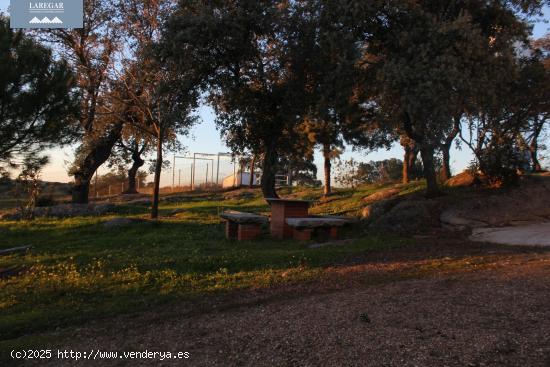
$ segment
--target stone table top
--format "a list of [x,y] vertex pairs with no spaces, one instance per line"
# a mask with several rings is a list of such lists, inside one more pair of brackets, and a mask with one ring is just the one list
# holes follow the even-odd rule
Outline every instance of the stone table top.
[[227,220],[241,224],[253,223],[258,224],[263,224],[268,222],[268,218],[264,216],[252,213],[241,212],[237,211],[229,210],[221,213],[219,216]]

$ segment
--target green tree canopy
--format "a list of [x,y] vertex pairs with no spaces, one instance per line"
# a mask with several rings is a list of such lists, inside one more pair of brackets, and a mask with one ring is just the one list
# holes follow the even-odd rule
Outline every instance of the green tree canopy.
[[182,73],[195,69],[200,82],[208,93],[208,100],[216,111],[218,125],[227,143],[236,154],[249,150],[262,155],[262,189],[265,197],[276,197],[275,177],[279,155],[296,151],[303,144],[296,145],[295,127],[303,112],[304,59],[293,50],[299,30],[291,20],[293,12],[293,3],[283,1],[264,0],[255,2],[197,1],[182,2],[168,23],[163,45],[165,55],[175,62]]
[[452,1],[448,2],[426,1],[391,1],[392,6],[385,6],[382,11],[383,25],[365,40],[365,53],[375,60],[367,66],[376,76],[376,91],[373,99],[380,108],[380,115],[416,142],[420,150],[427,181],[428,195],[433,196],[439,194],[434,166],[434,152],[454,128],[453,119],[463,113],[473,116],[478,115],[492,101],[496,100],[501,86],[502,75],[507,75],[516,63],[515,44],[526,39],[528,32],[528,26],[517,12],[527,16],[539,8],[540,1]]
[[78,112],[78,95],[75,91],[73,74],[64,60],[58,61],[53,59],[51,50],[37,43],[21,31],[15,31],[9,28],[9,19],[0,14],[0,162],[9,160],[15,156],[25,154],[55,145],[69,143],[75,132],[72,128]]

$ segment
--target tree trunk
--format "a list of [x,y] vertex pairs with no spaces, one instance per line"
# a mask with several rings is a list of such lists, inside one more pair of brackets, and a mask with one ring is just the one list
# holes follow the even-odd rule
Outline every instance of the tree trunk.
[[71,169],[71,173],[74,177],[74,184],[72,190],[72,203],[88,203],[89,188],[92,177],[98,168],[109,158],[113,147],[121,135],[123,123],[119,123],[112,126],[110,131],[105,135],[95,140],[84,143],[86,145],[81,149],[81,153],[78,155],[76,160],[78,165]]
[[261,185],[262,193],[264,198],[278,198],[275,187],[276,170],[277,154],[275,147],[273,143],[265,144],[264,157],[262,167]]
[[78,173],[74,173],[74,183],[72,189],[72,203],[79,204],[83,204],[88,203],[90,181],[95,171],[95,170],[89,174],[89,170],[85,169],[79,169]]
[[441,149],[442,153],[442,164],[441,179],[444,183],[452,177],[450,167],[450,146],[443,145]]
[[419,147],[423,163],[424,176],[427,182],[426,196],[429,198],[441,195],[438,187],[436,174],[435,172],[433,154],[434,156],[434,148],[426,143],[423,138],[423,134],[416,133],[413,128],[413,122],[410,116],[406,111],[403,116],[403,127],[408,138],[412,139],[415,143],[415,148],[418,149]]
[[411,153],[409,157],[408,165],[409,177],[411,177],[414,168],[416,163],[417,158],[419,151],[415,144],[411,149]]
[[243,171],[245,166],[242,160],[241,159],[239,171],[240,171],[239,183],[238,187],[240,187],[244,186],[243,183]]
[[132,157],[133,163],[131,167],[128,171],[128,189],[123,193],[129,194],[133,194],[137,193],[136,182],[136,178],[139,168],[143,166],[145,162],[141,157],[139,151],[137,151],[132,153]]
[[136,165],[135,161],[132,166],[128,171],[128,186],[127,190],[124,191],[124,194],[136,194],[137,192],[136,177],[139,166]]
[[533,137],[529,146],[529,150],[532,164],[532,168],[534,172],[538,172],[542,171],[542,167],[538,159],[538,137],[539,133],[537,130]]
[[330,144],[324,143],[323,146],[324,168],[324,196],[329,196],[331,193],[331,159],[330,155],[331,151]]
[[287,180],[289,191],[289,193],[292,193],[293,183],[292,164],[292,162],[290,158],[289,159],[288,163]]
[[450,149],[454,140],[460,131],[460,116],[453,119],[454,125],[453,129],[446,138],[443,144],[441,145],[441,149],[443,157],[441,177],[442,181],[446,181],[450,179],[452,175],[450,167]]
[[409,145],[405,145],[404,147],[403,145],[404,151],[404,156],[402,168],[402,183],[409,183],[410,181],[410,157],[412,154],[412,150]]
[[402,173],[402,183],[408,183],[411,181],[413,169],[415,165],[418,153],[418,150],[415,143],[409,143],[403,145],[404,151],[404,155]]
[[423,146],[420,150],[421,155],[423,163],[424,172],[424,176],[427,182],[427,186],[426,197],[431,198],[436,197],[441,195],[437,182],[436,174],[434,166],[433,156],[434,152],[433,148],[428,146]]
[[255,155],[253,155],[251,160],[250,169],[250,176],[249,187],[252,188],[254,184],[254,180],[255,178],[254,173],[255,159]]
[[154,179],[153,200],[151,214],[151,219],[158,219],[159,194],[160,184],[160,179],[162,168],[163,158],[163,154],[162,150],[163,146],[163,140],[160,132],[157,137],[157,150],[155,166]]

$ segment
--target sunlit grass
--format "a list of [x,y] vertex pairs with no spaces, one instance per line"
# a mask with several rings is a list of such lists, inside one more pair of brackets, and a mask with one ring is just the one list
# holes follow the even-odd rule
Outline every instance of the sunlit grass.
[[[260,288],[291,282],[299,282],[317,278],[322,274],[323,267],[345,261],[367,251],[403,246],[407,241],[400,238],[367,234],[360,227],[350,230],[348,236],[360,238],[345,246],[329,246],[312,249],[302,242],[273,240],[267,235],[255,241],[239,242],[226,240],[218,215],[221,210],[230,209],[262,213],[270,212],[266,203],[257,191],[253,197],[224,199],[220,195],[163,203],[161,207],[162,222],[143,221],[120,227],[108,228],[101,224],[114,216],[61,219],[40,219],[30,222],[0,222],[1,248],[32,245],[30,253],[0,257],[2,268],[19,267],[23,274],[0,281],[0,339],[7,339],[53,329],[59,326],[77,325],[91,319],[146,309],[158,304],[246,288]],[[363,190],[338,192],[338,201],[322,203],[320,189],[293,190],[295,194],[315,201],[312,213],[331,213],[352,203],[358,197],[377,188],[373,187]],[[147,206],[119,205],[115,215],[146,219]]]

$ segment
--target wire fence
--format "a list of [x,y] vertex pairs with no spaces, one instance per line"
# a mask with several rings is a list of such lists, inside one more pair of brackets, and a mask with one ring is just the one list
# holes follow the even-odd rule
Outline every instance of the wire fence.
[[[229,153],[208,153],[196,152],[184,156],[172,155],[169,169],[163,169],[160,179],[160,193],[164,194],[194,191],[213,191],[243,186],[256,186],[260,184],[261,174],[256,167],[251,174],[249,165],[239,163],[250,161],[250,157],[236,157]],[[109,175],[109,170],[95,176],[91,183],[89,194],[90,198],[106,198],[130,193],[127,177],[118,177],[114,175]],[[140,194],[153,194],[153,174],[148,174],[137,177],[135,190]],[[288,175],[277,175],[276,180],[277,187],[288,185]]]
[[[186,192],[194,190],[209,191],[219,190],[226,187],[222,184],[229,176],[233,177],[238,174],[237,159],[230,153],[192,153],[185,156],[175,155],[171,157],[171,164],[169,168],[162,170],[160,180],[160,194]],[[127,177],[123,177],[106,170],[100,171],[91,181],[89,193],[90,198],[102,199],[130,193],[147,194],[152,194],[154,189],[153,184],[153,174],[137,176],[135,190],[129,190],[129,185]],[[229,187],[238,186],[237,182]]]
[[226,176],[236,169],[236,165],[235,160],[231,154],[227,153],[219,153],[215,154],[209,153],[193,153],[187,156],[173,156],[171,171],[172,177],[171,187],[181,187],[188,186],[192,189],[199,188],[217,187]]

